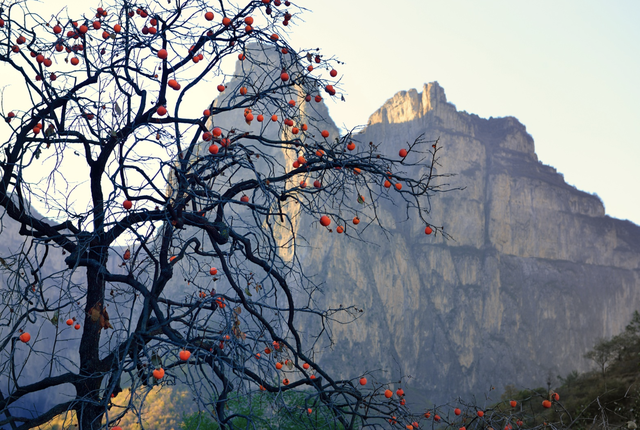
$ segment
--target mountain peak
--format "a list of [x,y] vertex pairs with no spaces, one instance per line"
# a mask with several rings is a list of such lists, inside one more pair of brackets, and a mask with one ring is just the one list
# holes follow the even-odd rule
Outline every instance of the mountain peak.
[[410,121],[423,116],[428,112],[433,110],[437,110],[439,106],[449,105],[455,109],[452,105],[448,104],[444,90],[436,81],[423,85],[423,91],[419,94],[415,88],[408,91],[401,91],[397,93],[383,104],[377,111],[370,116],[368,124],[371,125],[378,123],[401,123]]

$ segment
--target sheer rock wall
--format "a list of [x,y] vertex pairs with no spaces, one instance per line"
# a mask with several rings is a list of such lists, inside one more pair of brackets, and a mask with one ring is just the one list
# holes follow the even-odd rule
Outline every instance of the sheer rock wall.
[[538,161],[532,138],[514,117],[484,119],[455,109],[437,83],[426,84],[421,93],[414,90],[397,93],[370,117],[369,124],[357,138],[360,142],[378,144],[390,157],[419,135],[439,140],[443,148],[440,171],[458,174],[446,182],[465,189],[438,195],[433,201],[433,223],[444,227],[454,240],[425,235],[422,223],[408,220],[390,204],[383,205],[380,216],[390,234],[366,234],[373,244],[368,245],[317,229],[307,237],[314,247],[303,252],[306,265],[326,280],[323,302],[329,305],[355,305],[365,309],[363,316],[351,325],[334,325],[336,346],[322,356],[347,378],[364,369],[387,369],[386,376],[411,375],[404,389],[435,401],[449,400],[452,396],[487,392],[493,385],[500,391],[506,383],[526,387],[545,386],[548,378],[590,368],[590,363],[582,357],[598,338],[616,334],[624,328],[634,310],[640,308],[640,226],[606,216],[601,199],[566,184],[561,174]]

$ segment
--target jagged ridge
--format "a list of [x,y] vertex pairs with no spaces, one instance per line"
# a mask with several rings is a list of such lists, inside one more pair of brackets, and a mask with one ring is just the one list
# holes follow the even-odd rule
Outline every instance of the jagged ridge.
[[354,324],[335,328],[338,346],[324,355],[346,378],[364,369],[381,368],[398,375],[413,375],[407,387],[421,398],[446,401],[452,396],[475,393],[510,384],[530,387],[544,385],[548,376],[563,375],[574,369],[585,370],[590,365],[581,357],[598,338],[619,332],[640,304],[640,227],[606,216],[600,198],[569,186],[555,169],[538,161],[532,136],[514,117],[484,119],[455,109],[436,82],[425,85],[421,94],[414,90],[399,92],[370,117],[368,125],[358,137],[361,142],[375,142],[391,157],[402,145],[423,133],[427,139],[439,139],[444,148],[440,171],[459,174],[449,182],[466,189],[441,195],[433,201],[433,222],[443,223],[455,241],[425,236],[421,223],[395,221],[404,217],[391,205],[383,206],[380,216],[391,234],[389,238],[369,232],[367,237],[378,246],[367,246],[319,231],[310,233],[309,241],[316,247],[305,256],[309,269],[321,268],[326,284],[324,300],[329,304],[353,304],[366,308],[365,316]]

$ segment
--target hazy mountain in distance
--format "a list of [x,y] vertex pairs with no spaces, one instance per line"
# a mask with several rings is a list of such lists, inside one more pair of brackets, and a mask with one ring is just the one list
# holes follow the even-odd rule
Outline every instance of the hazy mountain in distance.
[[304,262],[325,276],[324,304],[356,305],[365,309],[363,317],[351,325],[335,325],[336,348],[322,355],[345,377],[363,369],[388,369],[393,376],[412,375],[404,388],[438,402],[460,395],[477,394],[509,384],[527,387],[545,386],[548,378],[590,368],[591,364],[581,356],[600,338],[621,332],[640,305],[640,226],[608,217],[599,198],[568,185],[555,169],[540,162],[535,154],[534,140],[514,117],[484,119],[458,110],[446,100],[444,89],[435,82],[424,85],[421,94],[414,90],[398,92],[370,117],[368,125],[355,137],[359,145],[376,144],[387,156],[397,156],[399,150],[421,134],[427,139],[438,139],[443,148],[439,171],[457,174],[447,182],[464,190],[440,194],[433,201],[432,213],[434,225],[443,225],[454,241],[425,235],[423,223],[409,219],[392,204],[384,204],[378,214],[389,231],[388,237],[370,230],[366,237],[376,245],[367,245],[316,228],[305,234],[314,248],[306,250]]
[[[529,387],[545,386],[548,376],[565,375],[572,370],[587,370],[591,364],[582,356],[599,339],[622,331],[635,309],[640,309],[640,226],[606,216],[600,199],[566,184],[561,174],[537,160],[533,139],[514,117],[484,119],[458,110],[446,100],[444,90],[436,82],[424,85],[421,93],[415,90],[399,92],[370,117],[369,124],[353,138],[357,145],[377,145],[379,152],[392,156],[420,135],[442,147],[438,173],[455,173],[447,182],[459,190],[437,195],[432,202],[431,222],[444,228],[453,239],[424,234],[424,224],[397,211],[395,189],[386,190],[378,215],[388,234],[370,226],[360,239],[351,225],[343,236],[331,232],[304,216],[295,225],[301,241],[295,251],[314,281],[322,285],[322,295],[315,296],[320,307],[356,306],[365,310],[359,318],[349,325],[332,324],[335,346],[317,350],[316,358],[340,377],[357,377],[367,370],[375,370],[370,380],[397,380],[401,376],[411,376],[402,383],[410,402],[415,399],[443,402],[455,397],[482,393],[495,386],[499,392],[506,383]],[[261,125],[245,126],[241,110],[214,117],[215,125],[228,130],[241,123],[243,130],[257,131]],[[323,103],[301,104],[311,116],[327,118],[324,127],[334,136],[339,132]],[[3,217],[3,249],[17,249],[19,227]],[[183,295],[194,293],[178,271],[165,293]],[[47,264],[53,271],[63,267],[65,255],[52,253]],[[110,269],[125,272],[115,254]],[[241,77],[227,81],[227,88],[236,88]],[[76,353],[69,351],[65,358],[77,361]],[[54,332],[54,325],[46,322],[44,331]],[[29,381],[38,376],[39,369],[34,369]],[[368,224],[364,214],[359,229]],[[64,339],[78,335],[69,330]],[[244,74],[239,65],[235,74]]]

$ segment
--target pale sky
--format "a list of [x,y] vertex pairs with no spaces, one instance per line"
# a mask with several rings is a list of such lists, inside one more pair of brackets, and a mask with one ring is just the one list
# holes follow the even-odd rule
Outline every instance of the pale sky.
[[562,172],[567,182],[586,192],[598,194],[603,201],[607,215],[640,223],[640,26],[640,0],[605,1],[425,0],[323,0],[304,2],[312,11],[291,35],[293,46],[318,46],[344,60],[342,86],[348,94],[346,103],[329,103],[331,115],[339,125],[353,126],[366,123],[369,116],[396,92],[413,88],[421,89],[424,82],[438,81],[445,90],[448,100],[460,110],[486,117],[514,116],[522,122],[534,139],[538,159]]
[[[312,10],[293,19],[288,40],[296,48],[321,48],[324,55],[333,55],[347,64],[340,66],[341,87],[346,93],[346,102],[328,102],[332,117],[338,125],[349,128],[366,123],[370,115],[398,91],[420,88],[425,83],[437,80],[445,90],[448,100],[460,110],[486,117],[514,116],[522,122],[533,137],[539,159],[563,173],[567,182],[586,192],[599,194],[608,215],[640,223],[640,83],[640,1],[595,1],[437,0],[301,0],[296,3]],[[71,0],[67,2],[46,1],[46,7],[62,8],[65,2],[74,9],[80,5],[84,11],[90,2]]]

